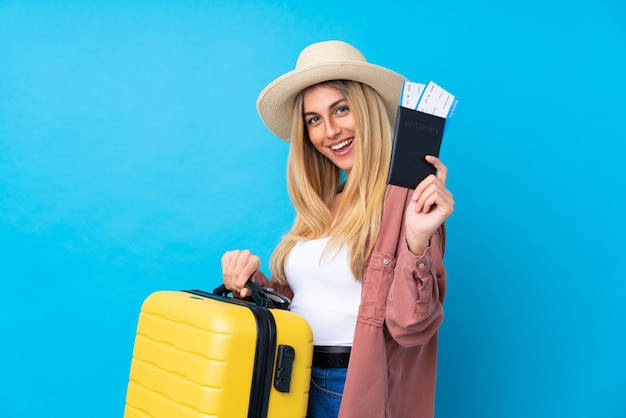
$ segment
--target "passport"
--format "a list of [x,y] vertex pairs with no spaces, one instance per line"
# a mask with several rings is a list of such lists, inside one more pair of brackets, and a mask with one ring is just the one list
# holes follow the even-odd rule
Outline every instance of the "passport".
[[458,101],[456,97],[431,81],[426,84],[405,81],[403,85],[398,109],[394,134],[392,153],[387,183],[411,189],[416,188],[418,184],[430,174],[436,174],[436,169],[424,159],[426,155],[439,156],[446,120],[451,118],[454,114]]
[[435,167],[424,159],[427,154],[439,157],[446,119],[442,117],[437,116],[401,106],[398,106],[391,160],[387,183],[407,188],[413,189],[424,179],[429,175],[437,173]]

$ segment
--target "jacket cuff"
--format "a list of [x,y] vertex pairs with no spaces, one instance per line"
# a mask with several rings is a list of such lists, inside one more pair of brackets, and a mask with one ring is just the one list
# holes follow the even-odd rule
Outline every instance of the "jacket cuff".
[[402,242],[398,256],[398,262],[406,269],[413,270],[415,277],[421,280],[431,277],[430,273],[433,264],[432,255],[432,238],[428,245],[420,256],[416,256],[409,250],[407,241],[405,236]]

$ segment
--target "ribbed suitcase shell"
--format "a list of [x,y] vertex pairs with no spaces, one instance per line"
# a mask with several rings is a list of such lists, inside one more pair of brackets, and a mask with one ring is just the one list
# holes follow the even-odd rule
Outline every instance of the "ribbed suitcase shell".
[[274,388],[275,365],[269,365],[266,376],[271,385],[268,402],[265,406],[267,417],[306,417],[313,345],[312,329],[302,317],[286,310],[261,308],[249,303],[223,297],[205,297],[181,291],[159,291],[152,294],[144,301],[139,317],[126,399],[124,418],[144,418],[265,417],[258,405],[250,405],[251,393],[264,390],[259,387],[252,387],[257,341],[265,335],[258,336],[254,309],[263,309],[270,312],[276,326],[276,345],[292,346],[295,351],[289,393],[283,393]]

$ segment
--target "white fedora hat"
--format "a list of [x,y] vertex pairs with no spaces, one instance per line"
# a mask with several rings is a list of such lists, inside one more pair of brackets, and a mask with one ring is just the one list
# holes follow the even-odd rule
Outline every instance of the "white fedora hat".
[[290,141],[293,114],[295,99],[299,92],[310,86],[329,80],[348,80],[357,81],[368,85],[378,92],[383,99],[390,121],[394,124],[401,94],[402,84],[406,79],[401,75],[383,67],[368,63],[363,54],[350,44],[340,41],[325,41],[310,45],[301,52],[297,60],[295,69],[279,77],[266,86],[257,98],[257,110],[263,122],[278,137],[286,141]]

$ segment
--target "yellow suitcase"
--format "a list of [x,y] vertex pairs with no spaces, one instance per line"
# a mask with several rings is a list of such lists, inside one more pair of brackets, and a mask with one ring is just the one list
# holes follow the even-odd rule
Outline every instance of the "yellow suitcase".
[[[150,295],[143,303],[139,317],[127,391],[124,418],[277,417],[306,417],[313,348],[313,338],[311,328],[303,318],[285,309],[288,301],[281,300],[281,296],[250,282],[249,287],[253,292],[253,301],[230,298],[222,285],[212,293],[198,291],[158,291]],[[276,308],[281,303],[283,309]]]

